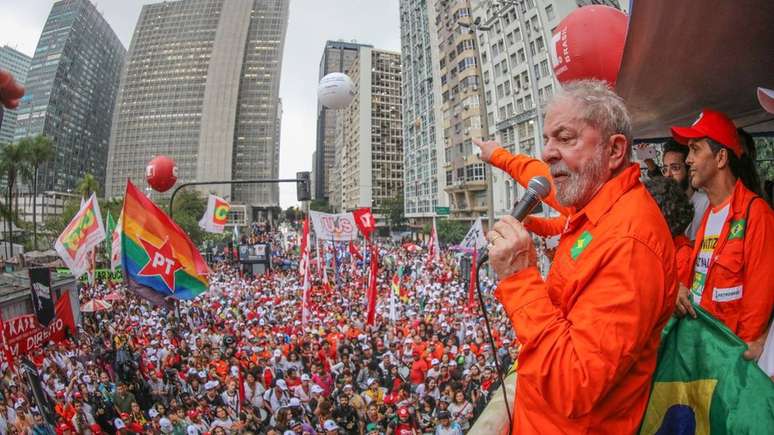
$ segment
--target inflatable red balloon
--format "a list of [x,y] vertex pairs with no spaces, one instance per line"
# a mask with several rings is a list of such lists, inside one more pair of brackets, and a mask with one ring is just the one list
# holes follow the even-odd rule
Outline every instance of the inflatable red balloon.
[[578,8],[563,19],[555,29],[551,44],[551,51],[554,71],[560,83],[565,83],[574,80],[594,78],[604,80],[614,87],[621,65],[629,18],[621,11],[610,6],[592,5]]
[[159,192],[165,192],[171,188],[177,182],[177,167],[173,159],[169,157],[161,155],[151,160],[146,168],[146,179],[149,185],[155,190]]

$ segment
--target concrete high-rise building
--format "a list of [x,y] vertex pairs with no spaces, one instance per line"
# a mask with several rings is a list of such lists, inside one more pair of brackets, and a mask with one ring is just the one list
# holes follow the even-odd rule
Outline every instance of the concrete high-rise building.
[[[217,180],[275,178],[279,170],[279,142],[281,109],[279,90],[282,57],[288,18],[288,0],[180,0],[162,2],[143,6],[129,50],[128,59],[122,75],[110,143],[107,188],[108,196],[122,195],[127,177],[142,185],[147,163],[154,155],[165,154],[177,162],[179,182]],[[201,188],[254,208],[279,206],[277,185],[214,185]]]
[[[313,183],[315,187],[312,191],[314,199],[329,199],[332,188],[331,181],[335,155],[336,125],[338,111],[324,106],[318,101],[317,115],[317,132],[316,153],[313,158],[314,178]],[[369,45],[359,44],[354,42],[334,41],[327,41],[324,49],[319,68],[319,80],[326,75],[335,72],[346,72],[357,57],[361,47],[373,47]]]
[[355,96],[351,104],[341,112],[337,125],[338,140],[335,165],[340,183],[340,204],[335,205],[342,210],[350,210],[361,207],[371,207],[377,216],[377,222],[384,223],[384,210],[387,201],[392,200],[403,190],[403,158],[401,110],[401,54],[360,46],[358,57],[347,73],[353,79]]
[[[540,158],[542,150],[542,119],[544,115],[544,107],[549,98],[560,86],[554,75],[549,50],[553,30],[565,16],[577,8],[589,4],[603,4],[620,8],[618,1],[544,0],[501,1],[485,0],[471,0],[473,20],[479,19],[479,27],[474,28],[480,48],[480,56],[488,132],[491,137],[512,153],[528,154]],[[504,171],[493,169],[493,184],[494,210],[496,217],[508,214],[522,190]]]
[[54,3],[44,27],[31,63],[26,83],[26,95],[17,111],[15,140],[44,133],[53,140],[55,151],[54,159],[42,166],[38,182],[40,191],[50,190],[63,191],[74,188],[85,173],[91,173],[102,186],[104,182],[112,117],[120,75],[126,53],[125,48],[107,22],[89,0],[60,0]]
[[450,198],[450,219],[472,220],[486,216],[489,209],[489,202],[485,164],[477,157],[472,140],[486,136],[486,128],[481,101],[482,92],[479,65],[479,55],[475,35],[458,23],[471,23],[470,0],[432,0],[434,15],[429,18],[434,21],[438,39],[441,93],[441,109],[443,113],[443,131],[445,140],[444,155],[444,172],[447,192]]
[[[0,69],[4,69],[8,71],[13,75],[16,82],[23,85],[25,84],[31,61],[30,57],[6,45],[0,48]],[[5,109],[3,114],[2,121],[2,126],[0,126],[0,145],[14,142],[17,112],[16,110]]]
[[448,206],[448,196],[445,191],[446,184],[444,159],[443,115],[441,109],[441,77],[439,65],[439,48],[434,1],[400,0],[402,78],[403,82],[403,97],[404,193],[404,202],[405,214],[411,224],[418,225],[435,215],[435,208]]

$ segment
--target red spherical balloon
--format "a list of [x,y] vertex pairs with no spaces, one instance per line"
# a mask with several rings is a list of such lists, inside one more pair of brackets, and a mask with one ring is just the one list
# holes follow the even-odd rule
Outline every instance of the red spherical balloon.
[[593,5],[578,8],[563,19],[555,29],[550,43],[554,71],[560,83],[582,79],[603,79],[614,86],[620,69],[628,25],[628,17],[619,10],[609,6]]
[[177,167],[173,159],[169,157],[161,155],[151,160],[146,168],[146,179],[149,185],[155,190],[159,192],[165,192],[171,188],[177,182]]

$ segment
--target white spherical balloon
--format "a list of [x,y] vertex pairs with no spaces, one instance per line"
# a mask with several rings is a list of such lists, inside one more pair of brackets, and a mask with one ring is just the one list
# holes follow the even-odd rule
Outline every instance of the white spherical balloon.
[[332,109],[340,109],[348,106],[354,98],[353,83],[349,76],[343,73],[338,72],[334,72],[323,77],[320,81],[318,89],[318,100],[325,106]]

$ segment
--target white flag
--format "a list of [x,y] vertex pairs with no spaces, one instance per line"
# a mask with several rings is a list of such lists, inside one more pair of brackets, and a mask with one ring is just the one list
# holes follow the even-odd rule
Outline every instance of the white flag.
[[122,211],[112,234],[111,255],[111,270],[115,272],[121,264],[122,257],[121,256],[121,247],[123,228],[123,211]]
[[208,200],[208,205],[203,217],[199,222],[199,225],[204,231],[212,233],[223,233],[226,224],[228,220],[228,214],[231,207],[229,203],[220,197],[210,194]]
[[428,261],[440,261],[440,250],[437,232],[436,228],[435,217],[433,217],[432,227],[430,239],[428,247]]
[[466,248],[479,250],[485,247],[487,244],[486,240],[484,236],[481,218],[479,216],[473,224],[469,230],[467,234],[460,244],[460,246]]
[[84,202],[80,210],[73,218],[56,241],[54,247],[57,252],[69,269],[74,277],[78,278],[89,269],[91,252],[106,238],[105,229],[101,217],[98,201],[94,193],[88,201]]

